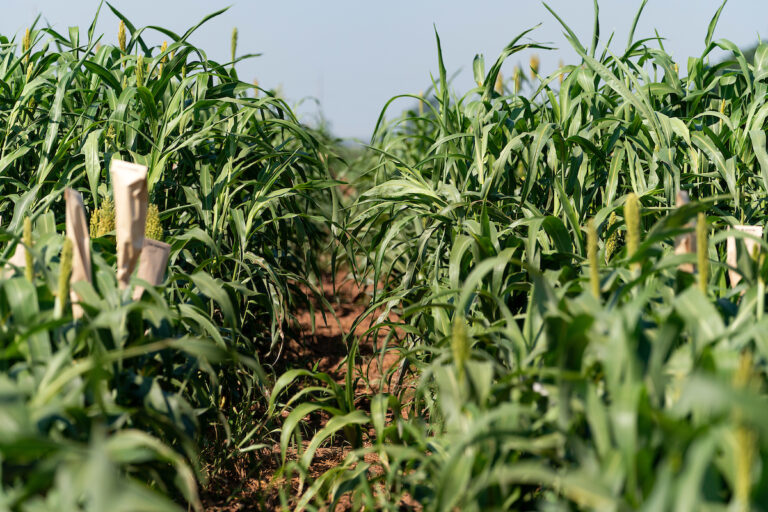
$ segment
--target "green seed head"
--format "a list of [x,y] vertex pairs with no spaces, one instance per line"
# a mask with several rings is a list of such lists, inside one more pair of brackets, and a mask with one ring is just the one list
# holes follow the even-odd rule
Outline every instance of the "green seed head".
[[[168,59],[167,55],[161,58],[161,61],[158,68],[158,74],[162,74],[163,67],[165,63],[166,63]],[[166,52],[167,50],[167,45],[168,47],[167,41],[164,41],[161,47],[161,54]]]
[[234,63],[234,61],[236,57],[238,38],[238,31],[237,27],[234,27],[232,32],[231,43],[231,59]]
[[58,297],[62,308],[66,303],[69,293],[69,282],[72,269],[73,247],[72,241],[68,236],[64,242],[61,253],[60,267],[60,271],[58,279]]
[[598,237],[596,229],[594,225],[594,220],[590,219],[587,226],[587,244],[588,262],[590,269],[590,284],[592,293],[596,298],[600,298],[600,283],[599,274],[598,249]]
[[[615,252],[618,247],[619,243],[619,230],[614,230],[611,234],[606,242],[605,249],[605,260],[607,264],[609,262],[611,257]],[[610,214],[608,225],[608,232],[617,223],[618,217],[614,211]]]
[[744,389],[749,387],[753,381],[753,356],[749,350],[746,350],[740,354],[739,364],[733,378],[733,386],[737,389]]
[[118,41],[121,52],[125,53],[126,49],[126,27],[124,21],[121,20],[119,24],[118,33]]
[[531,70],[531,79],[535,79],[538,73],[540,64],[540,60],[538,56],[538,55],[535,54],[530,57],[530,62],[529,62]]
[[106,131],[104,135],[106,142],[107,142],[111,143],[115,141],[116,135],[116,130],[113,124],[110,124]]
[[466,325],[465,320],[462,315],[457,315],[453,323],[453,327],[451,341],[451,346],[456,367],[460,378],[463,376],[466,362],[469,360],[471,350],[466,330]]
[[32,235],[32,226],[30,217],[26,217],[24,220],[23,231],[23,242],[25,246],[25,275],[28,281],[33,282],[34,280],[34,263],[31,249],[33,244]]
[[515,66],[513,73],[513,78],[515,90],[515,93],[518,94],[521,88],[522,82],[522,75],[521,71],[519,67]]
[[144,82],[144,58],[143,54],[139,54],[137,58],[136,69],[136,83],[137,87],[143,86]]
[[[743,421],[743,412],[738,406],[735,410],[736,430],[736,448],[735,452],[736,468],[734,491],[736,503],[740,506],[739,510],[749,510],[752,481],[752,470],[754,463],[754,455],[758,452],[757,447],[758,438],[756,432]],[[759,384],[753,368],[753,358],[750,351],[746,351],[741,354],[738,367],[733,378],[733,385],[735,389],[757,388]]]
[[[639,248],[640,240],[640,210],[638,198],[634,193],[630,193],[627,198],[624,208],[624,212],[627,234],[627,256],[630,258],[634,256]],[[633,263],[632,268],[639,268],[639,263]]]
[[419,99],[418,106],[419,116],[423,116],[424,110],[423,100],[424,96],[424,92],[420,90],[419,95],[420,101]]
[[156,240],[162,241],[163,237],[163,229],[159,217],[159,210],[157,206],[153,204],[148,205],[145,229],[145,237]]
[[[30,30],[31,29],[27,28],[23,37],[22,43],[23,51],[24,54],[27,54],[31,46],[31,37]],[[28,63],[29,59],[29,55],[26,55],[25,59]]]
[[495,90],[499,95],[503,94],[503,85],[504,81],[503,76],[501,72],[499,72],[497,76],[496,82],[495,85]]
[[700,212],[697,219],[696,232],[697,259],[698,267],[698,281],[700,289],[703,294],[707,295],[709,271],[708,246],[708,226],[705,212]]

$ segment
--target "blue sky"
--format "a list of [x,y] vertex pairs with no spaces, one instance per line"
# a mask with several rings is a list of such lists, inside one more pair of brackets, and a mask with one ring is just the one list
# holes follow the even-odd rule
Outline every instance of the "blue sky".
[[[472,86],[472,59],[476,53],[483,53],[489,67],[501,50],[518,33],[541,23],[529,39],[553,45],[559,50],[540,53],[542,73],[553,71],[561,58],[567,63],[577,61],[557,22],[538,0],[482,0],[475,2],[452,0],[392,0],[385,2],[358,0],[282,0],[276,1],[234,0],[230,3],[193,0],[115,0],[111,3],[125,14],[136,26],[159,25],[181,32],[212,11],[231,4],[229,11],[205,25],[191,40],[216,60],[228,60],[231,29],[237,25],[240,36],[238,53],[262,53],[261,57],[239,64],[239,76],[247,82],[257,78],[264,88],[279,88],[309,123],[317,118],[317,102],[302,99],[316,97],[334,132],[340,136],[367,139],[385,102],[395,94],[420,92],[430,85],[430,73],[437,73],[437,63],[433,24],[440,33],[448,73],[463,69],[452,85],[461,92]],[[722,1],[718,0],[650,0],[636,31],[636,37],[652,36],[655,28],[665,39],[665,47],[684,68],[688,56],[701,54],[708,23]],[[40,12],[48,23],[60,31],[77,24],[86,31],[99,2],[76,0],[4,0],[0,32],[7,35],[21,32]],[[764,0],[731,0],[724,10],[714,39],[726,38],[741,46],[753,44],[768,28],[768,3]],[[611,48],[618,52],[625,48],[629,28],[640,1],[602,0],[600,7],[601,35],[604,43],[612,32],[616,33]],[[586,45],[590,41],[593,21],[592,0],[550,0],[549,5],[568,23]],[[109,41],[115,42],[118,19],[104,6],[97,29]],[[509,78],[515,65],[528,63],[528,53],[511,56],[502,71]],[[149,32],[146,38],[150,43],[161,44],[163,36]],[[404,102],[393,108],[411,106]]]

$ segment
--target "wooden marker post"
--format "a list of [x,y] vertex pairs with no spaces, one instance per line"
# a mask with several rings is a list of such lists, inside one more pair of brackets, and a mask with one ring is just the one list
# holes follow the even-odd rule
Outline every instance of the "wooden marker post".
[[[171,247],[169,244],[148,238],[145,238],[143,247],[138,264],[137,277],[149,283],[150,285],[157,286],[163,282],[170,252]],[[133,293],[133,299],[136,300],[140,299],[145,289],[141,286],[136,286]]]
[[130,163],[114,159],[111,164],[111,172],[115,210],[117,257],[117,277],[120,288],[125,289],[135,268],[144,244],[144,235],[148,204],[147,167],[142,165]]
[[[73,250],[71,283],[83,281],[91,282],[91,262],[89,229],[86,220],[82,194],[70,188],[65,188],[66,212],[66,236],[72,240]],[[72,304],[72,314],[75,319],[82,317],[83,310],[79,303],[80,298],[76,292],[70,289],[70,297]],[[61,301],[65,300],[62,296]]]

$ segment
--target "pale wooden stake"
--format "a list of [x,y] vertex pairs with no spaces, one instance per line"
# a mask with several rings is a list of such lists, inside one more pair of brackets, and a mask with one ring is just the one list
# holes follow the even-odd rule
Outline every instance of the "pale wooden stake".
[[122,290],[127,287],[138,260],[144,244],[144,236],[148,203],[147,167],[142,165],[130,163],[114,159],[111,163],[111,172],[115,209],[117,257],[117,276],[119,285]]
[[[66,187],[65,192],[66,210],[65,214],[66,226],[66,236],[72,240],[73,251],[72,258],[72,271],[70,279],[71,284],[82,281],[91,282],[91,261],[89,228],[86,220],[84,204],[81,193]],[[79,303],[81,297],[70,287],[70,299],[72,303],[72,314],[75,319],[82,317],[84,311]],[[63,297],[58,300],[64,301]]]
[[[139,261],[137,273],[137,277],[145,281],[154,286],[160,285],[163,282],[171,247],[169,244],[148,238],[145,238],[143,247]],[[139,300],[144,290],[142,286],[136,286],[133,293],[133,300]]]

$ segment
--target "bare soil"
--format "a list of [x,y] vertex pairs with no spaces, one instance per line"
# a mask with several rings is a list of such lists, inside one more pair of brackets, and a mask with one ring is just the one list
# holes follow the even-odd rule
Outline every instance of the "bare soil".
[[[340,274],[334,282],[329,275],[324,278],[322,284],[323,294],[335,313],[335,317],[328,312],[320,301],[311,298],[314,311],[308,307],[297,312],[298,328],[287,341],[281,359],[293,368],[315,369],[329,374],[341,385],[346,379],[348,346],[355,338],[359,340],[359,356],[354,360],[355,396],[362,407],[372,394],[392,388],[398,377],[398,369],[394,367],[400,359],[398,340],[400,332],[386,340],[391,328],[386,323],[397,323],[400,319],[392,313],[381,319],[381,311],[376,311],[357,324],[369,304],[372,286],[361,287],[348,274]],[[289,482],[278,474],[281,458],[279,446],[275,445],[258,451],[259,464],[254,469],[241,465],[212,477],[201,495],[206,511],[226,512],[260,510],[291,510],[300,485],[299,478],[293,475]],[[337,445],[318,448],[308,475],[311,479],[342,463],[351,448],[340,439]],[[341,500],[335,511],[353,510],[349,500]],[[317,428],[321,428],[329,418],[321,415]],[[377,325],[382,327],[366,335],[367,330]],[[366,462],[375,462],[375,455],[366,456]],[[295,450],[286,454],[288,459],[295,459]]]

